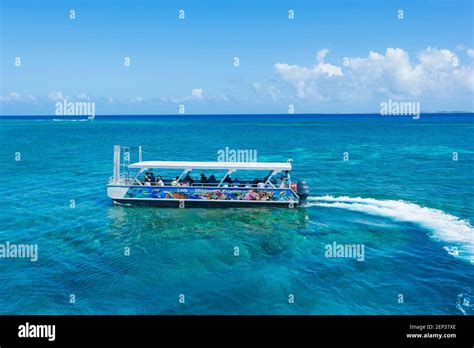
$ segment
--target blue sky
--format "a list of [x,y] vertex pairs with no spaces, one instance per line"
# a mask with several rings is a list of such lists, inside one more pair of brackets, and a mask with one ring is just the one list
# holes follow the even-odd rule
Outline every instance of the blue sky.
[[[474,87],[473,2],[469,0],[346,1],[122,1],[59,1],[1,0],[1,113],[5,115],[24,114],[54,114],[56,101],[95,101],[97,114],[175,114],[180,104],[185,105],[186,113],[287,113],[289,103],[300,113],[378,112],[380,103],[389,99],[420,102],[422,111],[453,110],[473,111]],[[178,19],[179,9],[185,10],[185,20]],[[234,67],[234,57],[240,57],[240,67]],[[130,67],[124,66],[124,57],[130,57]],[[294,10],[294,19],[288,19],[288,10]],[[75,11],[76,19],[69,18],[71,8]],[[21,58],[21,66],[15,66],[16,57]],[[399,19],[399,10],[403,10],[403,19]]]

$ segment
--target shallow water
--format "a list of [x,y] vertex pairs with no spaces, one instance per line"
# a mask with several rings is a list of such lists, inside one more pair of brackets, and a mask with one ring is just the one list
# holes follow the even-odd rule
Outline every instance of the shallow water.
[[[189,116],[97,118],[92,122],[45,119],[0,119],[1,162],[0,243],[38,243],[38,262],[16,258],[0,258],[0,314],[423,314],[474,314],[474,219],[473,190],[474,174],[473,115],[423,115],[419,121],[404,117],[355,116],[268,115],[264,116]],[[144,160],[215,160],[218,149],[257,149],[259,161],[285,161],[293,158],[293,179],[306,179],[311,187],[311,195],[304,209],[168,209],[114,206],[106,196],[105,184],[112,174],[113,144],[144,147]],[[325,257],[325,246],[334,243],[364,245],[364,260]],[[179,303],[179,294],[185,294],[185,303]],[[458,152],[459,160],[453,162],[453,152]],[[288,303],[289,293],[294,295],[294,303]],[[70,294],[75,294],[75,303],[70,303]],[[343,161],[343,153],[348,152],[349,160]],[[14,161],[18,151],[22,161]],[[70,208],[70,200],[75,200],[75,208]]]

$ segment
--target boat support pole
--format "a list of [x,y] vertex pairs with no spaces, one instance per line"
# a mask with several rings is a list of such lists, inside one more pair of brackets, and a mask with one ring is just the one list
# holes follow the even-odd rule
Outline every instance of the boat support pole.
[[114,155],[113,174],[113,182],[116,184],[118,184],[120,179],[120,158],[121,146],[119,145],[114,145]]
[[182,178],[187,174],[193,170],[191,169],[184,169],[180,176],[178,177],[177,182],[179,183]]
[[275,175],[281,171],[279,170],[275,170],[273,171],[272,171],[271,175],[268,177],[265,183],[265,187],[268,183],[269,184],[273,187],[276,187],[273,185],[274,184],[270,182],[270,179]]
[[217,187],[221,187],[221,186],[226,178],[231,174],[237,170],[233,169],[229,169],[225,175],[219,183]]

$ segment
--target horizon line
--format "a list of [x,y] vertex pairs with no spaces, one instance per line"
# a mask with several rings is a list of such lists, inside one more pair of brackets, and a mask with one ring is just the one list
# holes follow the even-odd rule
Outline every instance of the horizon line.
[[[177,113],[171,114],[106,114],[94,115],[94,117],[102,117],[125,116],[253,116],[257,115],[262,116],[281,116],[285,115],[289,116],[294,115],[355,115],[378,115],[388,117],[401,116],[399,117],[408,116],[413,116],[411,115],[381,115],[380,112],[374,112],[350,113],[340,112],[338,113],[189,113],[181,114]],[[0,115],[0,117],[56,117],[60,118],[83,117],[87,117],[92,115],[58,115],[44,114],[40,115],[30,114],[21,114],[17,115]],[[428,111],[426,112],[420,112],[420,114],[474,114],[474,111]]]

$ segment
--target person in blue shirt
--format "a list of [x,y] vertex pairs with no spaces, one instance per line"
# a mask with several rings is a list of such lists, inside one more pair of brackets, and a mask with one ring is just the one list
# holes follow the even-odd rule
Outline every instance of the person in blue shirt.
[[149,176],[150,180],[153,186],[154,182],[155,184],[156,179],[153,173],[151,172],[150,171]]

